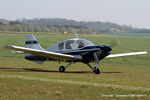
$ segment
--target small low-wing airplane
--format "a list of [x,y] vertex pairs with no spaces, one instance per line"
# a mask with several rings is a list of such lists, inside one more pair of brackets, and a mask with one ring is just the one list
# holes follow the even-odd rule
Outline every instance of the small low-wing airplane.
[[[85,39],[81,39],[77,38],[73,39],[69,39],[59,43],[47,49],[45,49],[41,48],[41,47],[35,38],[34,35],[30,34],[29,34],[27,35],[26,36],[26,41],[25,43],[26,47],[23,47],[11,45],[6,46],[6,48],[16,50],[12,52],[15,53],[25,53],[25,59],[41,64],[45,61],[57,61],[61,62],[62,61],[69,62],[69,63],[66,67],[62,66],[59,67],[59,72],[65,72],[66,69],[72,64],[76,62],[81,62],[88,65],[96,74],[100,74],[100,69],[99,71],[98,65],[101,60],[105,58],[111,58],[127,56],[136,55],[147,54],[147,51],[128,53],[118,54],[114,54],[110,55],[111,53],[112,48],[108,46],[104,45],[95,45],[91,42]],[[90,63],[91,62],[95,62],[95,67],[92,67]]]

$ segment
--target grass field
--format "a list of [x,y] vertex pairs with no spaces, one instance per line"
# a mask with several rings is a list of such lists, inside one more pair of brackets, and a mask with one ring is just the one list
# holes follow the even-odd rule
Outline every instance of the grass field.
[[[34,63],[23,59],[24,55],[20,54],[17,55],[11,54],[9,50],[2,48],[9,44],[21,46],[26,46],[24,45],[25,39],[25,35],[8,34],[2,33],[0,35],[0,100],[111,100],[130,100],[128,99],[135,100],[146,100],[150,99],[150,54],[119,58],[111,59],[106,59],[102,61],[99,65],[102,73],[99,75],[94,74],[85,64],[80,63],[76,63],[70,66],[66,71],[66,73],[58,73],[59,65],[67,65],[67,63],[63,62],[59,64],[58,62],[45,62],[44,64],[40,65]],[[89,35],[81,35],[78,37],[82,38],[87,39],[91,41],[97,45],[110,45],[114,38],[117,37],[118,45],[117,47],[113,47],[112,53],[120,53],[142,51],[146,51],[150,52],[150,34],[142,34],[140,37],[139,34],[130,34],[126,35],[118,34],[112,35],[114,34],[108,34],[106,35],[95,36]],[[35,35],[35,36],[43,48],[46,48],[66,39],[74,38],[74,35],[39,35]]]

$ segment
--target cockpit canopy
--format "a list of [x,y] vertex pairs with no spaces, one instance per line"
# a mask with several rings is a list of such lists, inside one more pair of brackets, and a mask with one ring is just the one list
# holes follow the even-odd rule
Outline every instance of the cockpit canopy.
[[95,45],[93,43],[85,39],[68,39],[70,40],[66,40],[53,46],[49,48],[49,51],[64,50],[71,49],[77,49],[82,48],[88,45]]

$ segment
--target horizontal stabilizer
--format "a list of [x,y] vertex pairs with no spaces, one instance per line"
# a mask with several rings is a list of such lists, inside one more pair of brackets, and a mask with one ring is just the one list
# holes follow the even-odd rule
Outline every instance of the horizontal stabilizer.
[[11,51],[11,53],[16,54],[24,54],[24,52],[22,51]]
[[122,57],[126,56],[139,55],[147,54],[149,52],[143,51],[141,52],[136,52],[128,53],[116,54],[112,54],[107,56],[106,58],[111,58]]

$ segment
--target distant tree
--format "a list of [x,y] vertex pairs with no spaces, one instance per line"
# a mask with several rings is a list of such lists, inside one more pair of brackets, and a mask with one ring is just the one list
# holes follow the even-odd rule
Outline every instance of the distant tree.
[[10,21],[9,24],[11,25],[22,24],[22,23],[15,21]]
[[59,33],[60,31],[58,27],[53,27],[53,31],[56,33]]
[[3,25],[3,22],[0,22],[0,25]]
[[74,33],[75,31],[75,29],[71,27],[68,27],[67,30],[68,33]]
[[15,25],[11,28],[13,28],[13,32],[14,31],[22,32],[23,30],[21,25]]
[[41,27],[36,25],[34,27],[34,32],[41,32]]
[[31,25],[27,26],[27,32],[33,32],[34,30],[33,26],[29,26]]
[[63,26],[59,28],[59,32],[61,33],[65,33],[63,32],[67,31],[65,27],[63,27]]
[[42,26],[41,29],[42,32],[49,32],[49,28],[46,26]]
[[26,25],[22,25],[22,30],[23,32],[27,32],[27,26]]

